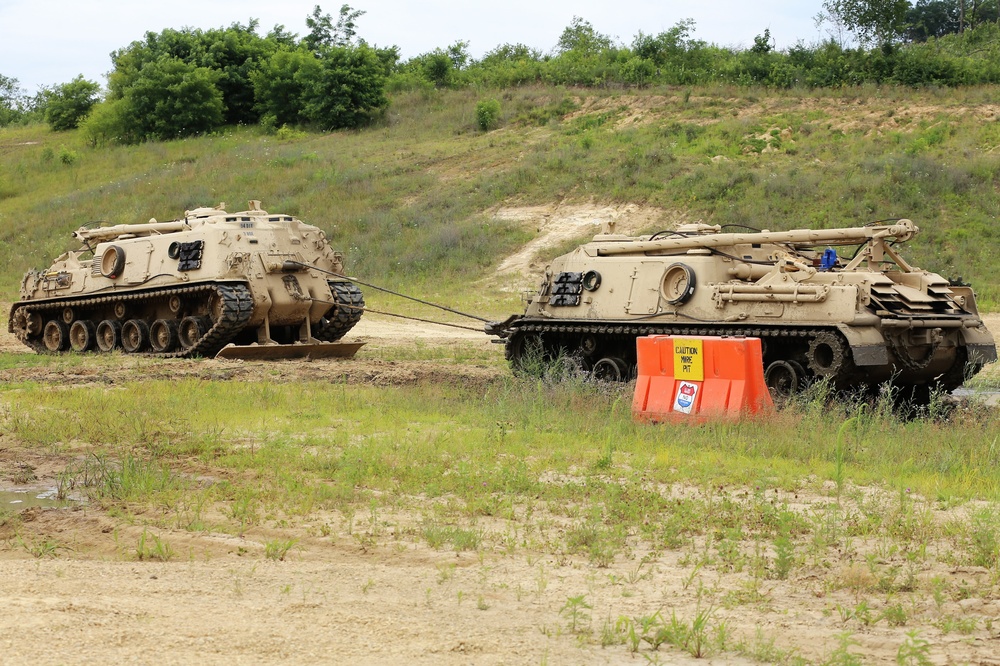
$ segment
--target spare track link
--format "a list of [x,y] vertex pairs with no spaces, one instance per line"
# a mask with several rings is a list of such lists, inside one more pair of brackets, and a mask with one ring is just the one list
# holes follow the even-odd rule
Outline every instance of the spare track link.
[[[187,296],[204,293],[206,300],[216,294],[221,300],[221,314],[211,327],[193,347],[169,353],[145,353],[141,355],[163,358],[185,358],[195,356],[213,356],[244,328],[252,313],[253,304],[252,295],[245,284],[205,284],[187,287],[167,288],[160,290],[77,299],[63,299],[41,303],[19,303],[12,307],[10,321],[14,321],[14,313],[20,310],[27,312],[41,312],[69,307],[87,307],[118,302],[126,302],[177,295]],[[22,341],[38,353],[49,353],[40,338]]]

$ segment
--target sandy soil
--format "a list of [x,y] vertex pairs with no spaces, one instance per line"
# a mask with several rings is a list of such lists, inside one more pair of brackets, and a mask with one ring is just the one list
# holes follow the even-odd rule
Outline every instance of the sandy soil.
[[[583,558],[518,546],[513,555],[496,546],[474,553],[431,549],[419,536],[411,515],[386,516],[376,527],[338,514],[315,514],[282,528],[258,528],[239,536],[156,529],[155,534],[170,543],[176,555],[168,562],[136,561],[136,545],[144,528],[87,506],[70,509],[25,509],[15,532],[0,528],[0,653],[1,663],[217,663],[636,664],[644,661],[619,644],[601,648],[601,629],[621,618],[661,613],[691,620],[700,609],[699,590],[740,593],[747,576],[693,569],[680,552],[663,552],[644,565],[641,546],[602,569]],[[356,359],[270,363],[212,360],[162,362],[127,358],[118,366],[71,374],[46,367],[2,370],[0,379],[68,383],[112,383],[142,376],[188,376],[251,381],[265,372],[269,380],[331,379],[390,386],[423,380],[489,382],[505,371],[497,364],[454,364],[443,361],[384,361],[377,356],[402,344],[452,347],[489,346],[482,333],[368,316],[354,333],[369,345]],[[835,609],[855,604],[852,591],[827,589],[828,570],[820,567],[785,581],[764,581],[758,603],[715,608],[712,622],[727,622],[735,639],[752,642],[757,632],[813,661],[831,655],[845,626]],[[30,468],[35,489],[50,488],[67,461],[47,451],[28,450],[0,434],[0,487]],[[933,663],[998,664],[995,633],[933,633]],[[883,622],[853,636],[867,663],[893,663],[906,628],[889,627]],[[976,618],[1000,625],[1000,601],[974,597],[935,608],[929,599],[915,605],[910,612]],[[992,577],[986,569],[956,568],[920,572],[923,579],[939,576],[988,589]],[[655,655],[664,663],[753,663],[733,656],[704,660],[664,647]],[[285,562],[263,557],[266,542],[279,537],[298,539]],[[565,609],[568,600],[583,594],[591,607],[574,634]],[[498,520],[480,526],[491,534],[518,537],[525,524]],[[847,555],[826,565],[853,577],[862,568]],[[22,351],[4,331],[0,336],[0,351]],[[52,541],[61,545],[52,557],[34,557]],[[823,505],[827,496],[797,497],[797,503]],[[991,329],[1000,331],[1000,315],[987,317]]]
[[517,274],[534,277],[541,274],[544,269],[544,262],[539,255],[546,250],[558,246],[569,241],[583,239],[598,233],[635,234],[648,227],[655,226],[670,228],[683,220],[679,214],[656,208],[631,204],[601,207],[589,204],[552,204],[536,206],[500,208],[493,213],[494,218],[521,224],[535,232],[537,236],[518,251],[501,262],[497,269],[498,274]]

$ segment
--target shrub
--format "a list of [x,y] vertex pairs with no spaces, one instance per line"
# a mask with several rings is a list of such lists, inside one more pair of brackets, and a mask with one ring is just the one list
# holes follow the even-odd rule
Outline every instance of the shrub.
[[85,119],[80,123],[80,127],[86,139],[91,146],[98,146],[110,143],[136,143],[140,140],[131,132],[128,116],[128,104],[123,100],[117,99],[102,102],[96,105]]
[[77,152],[62,146],[59,153],[59,159],[61,163],[68,166],[72,166],[79,161],[79,155]]
[[272,119],[275,126],[301,123],[306,119],[303,113],[309,88],[318,77],[321,66],[320,62],[312,53],[301,50],[289,51],[283,50],[277,52],[255,72],[251,75],[256,102],[256,108],[263,114],[262,121]]
[[184,137],[214,130],[223,123],[223,96],[215,84],[219,74],[204,67],[196,67],[176,58],[164,57],[146,64],[122,91],[121,96],[96,106],[82,126],[89,141],[95,145],[108,142],[123,143],[136,143],[146,140],[164,140]]
[[45,93],[45,119],[53,130],[60,131],[76,129],[98,101],[99,84],[86,80],[80,75],[68,83],[56,86]]
[[477,103],[475,111],[477,125],[481,131],[485,132],[494,129],[499,126],[501,110],[501,105],[496,99],[492,99],[482,100]]
[[385,92],[385,67],[376,50],[366,45],[335,47],[323,51],[318,72],[307,84],[305,95],[307,99],[304,109],[305,117],[325,130],[344,128],[355,128],[366,124],[380,115],[388,106],[389,102]]

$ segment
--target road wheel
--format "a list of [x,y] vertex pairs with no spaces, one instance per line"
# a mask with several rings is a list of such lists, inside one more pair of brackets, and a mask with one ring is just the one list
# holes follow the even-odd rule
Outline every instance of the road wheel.
[[179,345],[179,324],[176,320],[168,319],[157,319],[150,328],[150,341],[153,351],[160,353],[165,353],[173,351]]
[[85,352],[90,350],[95,346],[96,340],[96,326],[91,320],[77,320],[71,324],[69,331],[70,345],[73,351],[80,352]]
[[779,360],[770,364],[765,371],[764,375],[765,383],[774,398],[786,399],[799,391],[802,379],[801,375],[792,362]]
[[627,381],[629,374],[627,362],[617,357],[606,357],[599,360],[595,363],[591,372],[591,376],[595,379],[600,381],[615,382]]
[[54,352],[60,352],[69,349],[69,329],[65,322],[58,320],[51,320],[45,324],[43,331],[43,342],[47,350]]
[[144,320],[138,319],[131,319],[124,324],[121,332],[122,342],[122,346],[127,353],[137,353],[145,350],[149,345],[150,335],[149,326]]
[[194,348],[208,330],[208,325],[206,317],[196,316],[190,316],[184,318],[181,322],[178,331],[179,342],[182,348],[189,349]]
[[122,328],[122,323],[116,320],[108,319],[98,323],[96,335],[98,349],[103,352],[108,352],[121,347],[122,338],[121,334]]

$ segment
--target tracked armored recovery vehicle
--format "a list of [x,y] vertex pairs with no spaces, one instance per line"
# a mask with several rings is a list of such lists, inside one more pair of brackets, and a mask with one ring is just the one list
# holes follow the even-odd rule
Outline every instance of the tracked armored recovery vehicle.
[[343,256],[330,247],[323,231],[288,215],[267,213],[253,200],[248,211],[227,214],[223,206],[190,210],[180,220],[80,229],[73,234],[85,247],[61,255],[49,269],[29,271],[21,281],[20,300],[11,307],[8,329],[25,344],[39,352],[108,352],[114,349],[172,357],[209,356],[260,358],[351,356],[362,344],[337,342],[360,320],[365,302],[359,288],[343,276]]
[[531,296],[525,313],[486,325],[486,331],[505,339],[507,357],[515,369],[533,355],[572,354],[598,378],[628,380],[636,366],[636,337],[650,334],[752,336],[763,339],[765,383],[776,393],[791,393],[813,378],[829,378],[836,388],[873,387],[886,380],[925,395],[936,386],[949,391],[997,357],[994,340],[979,317],[973,290],[911,265],[900,256],[895,245],[909,240],[919,229],[906,219],[887,224],[850,228],[724,234],[719,226],[695,224],[647,237],[618,236],[608,231],[551,263],[538,292]]

